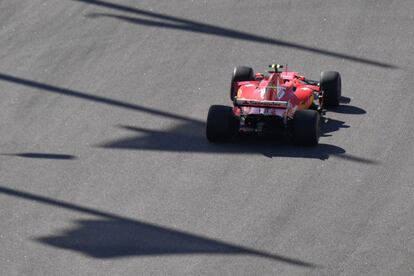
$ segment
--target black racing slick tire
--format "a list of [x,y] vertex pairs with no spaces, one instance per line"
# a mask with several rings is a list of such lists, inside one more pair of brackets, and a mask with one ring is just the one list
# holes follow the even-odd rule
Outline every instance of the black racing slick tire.
[[326,108],[330,108],[337,107],[339,104],[340,99],[341,95],[341,77],[339,73],[340,72],[332,71],[322,71],[321,74],[320,85],[322,89],[323,93],[323,107]]
[[234,68],[234,69],[231,81],[230,95],[230,99],[233,101],[235,97],[237,92],[235,86],[236,82],[245,81],[249,81],[254,80],[254,72],[252,68],[250,67],[242,66],[238,66]]
[[209,110],[208,113],[206,131],[206,135],[208,140],[213,143],[218,142],[229,142],[233,136],[234,124],[233,111],[231,107],[219,105],[212,105]]
[[298,145],[309,146],[313,146],[317,145],[319,140],[320,134],[320,116],[318,112],[314,110],[308,110],[300,110],[295,112],[293,120],[292,138],[294,143]]

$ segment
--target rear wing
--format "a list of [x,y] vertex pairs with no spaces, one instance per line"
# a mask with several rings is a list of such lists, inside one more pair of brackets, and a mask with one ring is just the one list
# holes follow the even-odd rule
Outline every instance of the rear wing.
[[259,101],[261,100],[241,99],[235,98],[234,103],[237,106],[255,107],[270,108],[276,108],[285,109],[289,106],[287,101],[275,101],[265,100]]

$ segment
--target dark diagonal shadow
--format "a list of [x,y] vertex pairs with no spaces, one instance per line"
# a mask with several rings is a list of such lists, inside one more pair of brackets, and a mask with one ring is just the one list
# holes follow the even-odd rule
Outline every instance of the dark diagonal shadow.
[[5,154],[7,153],[0,154],[0,155],[7,156],[11,156],[27,158],[39,159],[43,159],[62,160],[71,160],[76,159],[76,157],[72,155],[60,154],[40,153],[36,153],[28,152],[26,153],[19,153]]
[[201,123],[202,121],[172,113],[151,108],[146,107],[139,105],[125,102],[114,99],[94,95],[86,93],[51,85],[38,82],[5,74],[0,73],[0,81],[4,81],[16,84],[30,87],[40,89],[45,91],[63,95],[82,99],[99,103],[123,108],[135,111],[138,111],[150,114],[173,119],[191,122],[196,123]]
[[344,59],[365,64],[386,68],[397,69],[398,67],[392,64],[387,63],[365,58],[313,47],[308,46],[296,43],[240,31],[227,28],[199,22],[174,16],[163,14],[141,9],[120,4],[97,0],[73,0],[71,1],[82,2],[87,4],[94,5],[110,9],[134,14],[148,17],[152,19],[164,20],[162,21],[157,21],[121,15],[104,13],[93,13],[89,16],[96,17],[109,17],[135,24],[175,29],[218,36],[253,42],[272,45],[310,52],[327,56]]
[[141,222],[109,219],[111,220],[77,220],[75,228],[65,231],[59,235],[38,238],[36,240],[55,247],[78,251],[95,258],[115,258],[131,256],[142,256],[180,254],[244,254],[253,255],[300,266],[313,267],[316,265],[282,256],[245,248],[203,237]]
[[249,255],[266,258],[271,260],[293,265],[311,268],[317,267],[317,265],[297,259],[249,248],[165,227],[143,222],[90,208],[18,190],[0,186],[0,193],[6,195],[55,207],[100,217],[101,219],[94,219],[76,220],[76,228],[65,231],[59,235],[48,236],[35,239],[47,245],[63,249],[73,250],[95,258],[106,258],[176,254],[232,254]]

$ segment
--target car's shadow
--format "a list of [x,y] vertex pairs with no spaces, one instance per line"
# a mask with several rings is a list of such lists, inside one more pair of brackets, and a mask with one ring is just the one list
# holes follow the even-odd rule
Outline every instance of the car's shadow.
[[[172,128],[165,130],[150,129],[136,126],[126,125],[116,126],[132,133],[126,137],[100,143],[98,147],[114,149],[139,150],[182,152],[217,153],[224,154],[261,154],[267,157],[287,157],[310,158],[323,160],[328,159],[330,155],[341,155],[347,152],[342,148],[337,146],[322,143],[315,147],[301,147],[291,144],[288,139],[281,137],[268,137],[246,136],[239,137],[231,143],[217,144],[213,144],[208,142],[205,136],[205,123],[197,122],[185,122],[179,124]],[[345,122],[329,118],[325,118],[321,124],[321,137],[331,136],[331,133],[349,127]]]
[[139,127],[127,126],[118,126],[122,128],[135,133],[133,135],[100,144],[99,147],[114,149],[137,150],[167,151],[176,152],[220,153],[221,154],[262,154],[268,157],[298,157],[322,159],[326,159],[332,154],[340,154],[346,152],[341,148],[333,145],[321,144],[316,147],[299,147],[292,145],[282,138],[272,141],[271,139],[262,137],[243,137],[236,140],[231,143],[213,144],[208,142],[204,134],[204,126],[200,127],[190,123],[179,124],[176,128],[163,131],[157,130],[152,130]]

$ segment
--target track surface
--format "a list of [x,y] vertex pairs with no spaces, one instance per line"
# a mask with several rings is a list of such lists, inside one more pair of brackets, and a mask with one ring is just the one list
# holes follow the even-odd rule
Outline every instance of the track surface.
[[[388,1],[256,1],[14,0],[2,0],[0,4],[0,230],[0,275],[407,275],[414,274],[414,111],[414,37],[414,4],[412,0]],[[272,61],[289,64],[291,68],[317,80],[321,70],[341,71],[346,104],[328,114],[321,143],[317,148],[297,148],[285,143],[263,143],[256,141],[227,145],[211,145],[204,138],[205,118],[210,104],[227,104],[230,74],[234,65],[249,65],[261,71]]]

